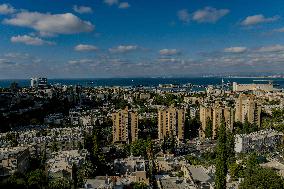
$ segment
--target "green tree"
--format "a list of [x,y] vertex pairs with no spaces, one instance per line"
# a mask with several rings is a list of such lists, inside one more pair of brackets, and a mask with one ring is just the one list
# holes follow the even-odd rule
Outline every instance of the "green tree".
[[227,141],[226,130],[225,125],[223,120],[220,126],[218,133],[218,137],[216,151],[216,164],[215,183],[215,188],[218,189],[224,189],[226,188],[226,184],[227,166],[227,145],[226,147]]
[[81,142],[79,141],[78,140],[77,145],[78,149],[81,150],[83,149],[83,146]]
[[246,163],[246,167],[244,180],[240,185],[240,189],[248,189],[252,188],[267,189],[267,188],[272,189],[279,189],[284,188],[284,181],[274,170],[270,169],[262,168],[259,166],[256,154],[251,154],[248,159]]
[[213,134],[213,124],[212,120],[208,117],[206,121],[205,136],[207,138],[212,138]]
[[138,140],[132,143],[131,146],[131,153],[135,156],[145,156],[143,157],[147,158],[147,150],[150,144],[150,141],[152,140],[148,139],[149,140],[138,139]]
[[80,173],[83,178],[90,178],[93,174],[94,176],[94,171],[95,171],[94,167],[91,161],[86,161],[83,166],[80,170]]
[[64,178],[59,178],[55,179],[49,182],[48,187],[50,189],[70,189],[71,187],[69,180],[68,180]]
[[58,145],[55,141],[52,143],[51,150],[53,152],[57,152],[59,150]]
[[12,147],[16,147],[18,144],[17,138],[18,138],[16,134],[12,133],[8,133],[6,137],[6,140],[9,141]]
[[242,122],[238,121],[233,123],[234,133],[237,134],[241,134],[243,129],[243,125]]
[[36,169],[36,170],[29,173],[28,178],[28,184],[29,188],[34,189],[41,189],[46,188],[47,184],[48,184],[48,180],[46,175],[44,171],[40,169]]
[[12,92],[17,92],[20,88],[18,83],[16,82],[12,82],[10,86],[11,93]]
[[234,162],[235,162],[235,152],[234,148],[235,146],[235,141],[233,133],[231,131],[227,131],[226,136],[226,151],[228,160],[227,164],[228,162],[228,165]]
[[245,120],[245,122],[243,124],[243,131],[242,132],[246,134],[250,133],[250,127],[251,125],[249,121],[248,122],[248,118],[246,115]]
[[39,119],[34,118],[33,118],[30,120],[30,124],[33,125],[38,125],[42,123],[38,120]]
[[175,152],[175,151],[177,144],[176,145],[177,142],[175,136],[172,135],[171,137],[170,146],[170,153],[174,154]]
[[190,118],[189,121],[189,131],[188,138],[191,139],[198,137],[199,133],[199,129],[201,125],[199,118],[200,117],[193,117],[195,118]]
[[147,189],[148,187],[145,183],[141,182],[133,182],[135,183],[131,183],[130,186],[132,189]]
[[72,169],[72,174],[73,188],[77,188],[78,184],[78,169],[76,164],[74,163],[73,162]]
[[239,164],[235,162],[230,164],[229,163],[229,168],[230,176],[231,176],[233,180],[237,180],[239,178],[243,178],[244,176],[244,169],[242,165],[243,164]]
[[100,129],[98,128],[94,128],[93,133],[93,137],[91,142],[90,143],[92,144],[90,153],[91,157],[91,161],[93,165],[94,169],[94,171],[95,175],[102,174],[106,174],[108,171],[109,170],[106,165],[106,158],[104,154],[103,155],[102,150],[101,145],[102,147],[101,141],[101,137],[102,137],[100,133]]
[[23,173],[16,172],[12,175],[5,181],[0,184],[0,188],[11,188],[9,189],[27,188],[27,184],[25,180],[25,175],[21,174]]

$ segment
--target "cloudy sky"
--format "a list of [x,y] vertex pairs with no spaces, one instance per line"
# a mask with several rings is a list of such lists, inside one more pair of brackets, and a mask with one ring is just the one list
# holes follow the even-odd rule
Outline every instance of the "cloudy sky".
[[0,0],[0,79],[7,78],[28,78],[32,76],[45,76],[51,78],[80,78],[123,77],[177,77],[228,74],[238,75],[272,73],[284,73],[284,5],[283,0],[168,0],[57,0]]

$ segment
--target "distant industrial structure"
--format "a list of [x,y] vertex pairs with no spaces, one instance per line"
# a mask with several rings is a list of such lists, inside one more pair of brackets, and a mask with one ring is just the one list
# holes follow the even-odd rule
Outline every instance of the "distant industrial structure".
[[[272,81],[268,81],[268,82],[269,83],[262,84],[258,83],[246,84],[238,84],[237,82],[233,82],[233,91],[237,92],[248,91],[263,90],[261,91],[269,92],[274,90]],[[258,81],[266,81],[268,80],[255,80]]]

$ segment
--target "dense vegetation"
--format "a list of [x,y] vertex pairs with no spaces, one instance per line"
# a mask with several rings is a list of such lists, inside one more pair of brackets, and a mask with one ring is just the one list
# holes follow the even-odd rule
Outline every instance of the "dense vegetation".
[[284,132],[284,109],[273,109],[271,115],[263,113],[262,114],[262,128],[272,128],[279,131]]
[[269,188],[278,189],[284,188],[284,181],[274,170],[260,167],[256,154],[251,154],[248,159],[246,163],[246,167],[244,172],[243,170],[244,177],[244,181],[240,184],[240,189],[247,189],[256,188],[265,189]]

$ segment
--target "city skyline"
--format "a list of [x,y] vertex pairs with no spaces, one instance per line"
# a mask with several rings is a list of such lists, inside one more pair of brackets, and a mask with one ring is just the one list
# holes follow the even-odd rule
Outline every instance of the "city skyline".
[[284,51],[284,30],[283,13],[284,3],[278,0],[272,2],[264,1],[251,1],[237,0],[233,2],[208,0],[204,1],[194,0],[165,1],[119,0],[99,0],[87,1],[63,0],[59,2],[52,0],[30,0],[23,2],[12,0],[2,0],[0,4],[0,32],[1,36],[0,51],[0,79],[9,78],[27,78],[40,75],[52,78],[99,78],[122,77],[177,77],[228,74],[244,74],[283,73]]

